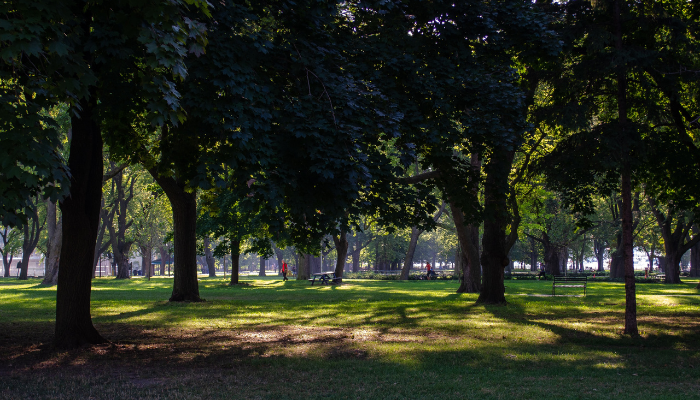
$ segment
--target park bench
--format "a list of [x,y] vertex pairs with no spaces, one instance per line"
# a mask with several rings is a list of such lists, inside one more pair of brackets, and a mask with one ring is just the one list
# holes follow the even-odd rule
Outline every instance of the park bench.
[[586,295],[587,277],[585,276],[578,277],[562,276],[554,276],[553,284],[552,289],[552,295],[555,296],[555,291],[557,287],[564,288],[583,288],[584,292],[584,296]]
[[342,278],[338,277],[336,277],[335,273],[319,273],[317,274],[313,274],[312,278],[308,279],[311,284],[312,287],[317,279],[322,285],[325,284],[327,285],[332,282],[333,283],[338,283],[342,281]]

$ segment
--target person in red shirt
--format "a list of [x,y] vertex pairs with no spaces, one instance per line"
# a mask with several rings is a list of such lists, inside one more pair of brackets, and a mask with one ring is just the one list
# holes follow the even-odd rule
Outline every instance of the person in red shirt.
[[287,278],[288,268],[286,262],[283,262],[282,265],[282,267],[283,281],[287,281],[289,279]]
[[429,262],[428,262],[426,266],[426,271],[427,269],[426,276],[426,280],[428,280],[430,279],[431,271],[431,266]]

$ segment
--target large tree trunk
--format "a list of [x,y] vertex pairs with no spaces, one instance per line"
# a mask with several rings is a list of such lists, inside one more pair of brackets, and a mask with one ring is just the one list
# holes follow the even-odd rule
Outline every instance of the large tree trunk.
[[458,243],[463,260],[460,263],[462,269],[460,285],[457,290],[457,293],[478,293],[481,289],[481,269],[479,255],[478,232],[478,226],[471,224],[465,227],[464,218],[464,213],[454,202],[450,201],[450,206],[457,233]]
[[514,152],[500,146],[493,150],[491,157],[485,169],[487,175],[484,185],[484,232],[482,242],[483,251],[481,255],[481,262],[483,273],[481,291],[477,302],[488,304],[506,304],[504,278],[504,268],[509,262],[508,254],[509,250],[506,240],[506,230],[509,219],[509,214],[507,206],[507,200],[508,176],[512,163]]
[[605,242],[596,240],[594,239],[593,245],[594,247],[594,252],[596,257],[597,263],[597,272],[604,272],[604,254],[606,247]]
[[259,277],[265,277],[266,275],[266,261],[268,260],[261,255],[259,258],[260,262],[259,264],[260,268],[259,269]]
[[680,261],[683,255],[679,252],[669,246],[666,250],[666,261],[665,278],[664,282],[671,284],[678,284],[682,283],[680,277]]
[[[622,208],[622,236],[624,260],[625,291],[626,295],[625,322],[624,334],[639,336],[636,315],[636,300],[633,255],[633,226],[631,168],[629,164],[631,136],[631,130],[627,125],[627,75],[626,67],[623,65],[617,69],[617,98],[619,131],[619,138],[623,148],[621,156],[623,157],[621,176]],[[618,56],[622,56],[623,50],[622,27],[621,16],[622,0],[616,0],[614,4],[615,46]]]
[[360,271],[360,255],[361,249],[357,248],[352,251],[351,255],[352,261],[352,272],[356,273]]
[[95,344],[106,342],[93,326],[90,313],[90,302],[93,255],[99,221],[103,172],[102,153],[102,139],[98,125],[93,119],[93,109],[95,102],[94,96],[90,101],[80,101],[81,109],[72,115],[72,134],[69,161],[68,165],[72,176],[69,196],[60,203],[63,218],[61,256],[59,264],[57,292],[56,297],[56,319],[54,345],[59,348],[73,348],[86,344]]
[[216,277],[216,271],[215,260],[212,253],[210,241],[208,237],[204,237],[203,241],[204,241],[205,258],[208,270],[209,277]]
[[623,200],[622,215],[624,262],[626,303],[625,312],[625,326],[624,333],[630,335],[635,336],[639,335],[638,331],[636,315],[636,294],[633,258],[633,221],[632,210],[631,187],[631,175],[628,168],[624,168],[622,175],[622,183],[621,187]]
[[308,254],[299,254],[299,257],[297,269],[297,280],[308,280],[310,277],[310,260],[311,256]]
[[148,170],[164,191],[170,202],[173,213],[174,242],[174,263],[173,268],[174,278],[173,291],[169,301],[188,301],[197,302],[202,301],[199,294],[197,277],[196,246],[196,194],[194,190],[190,192],[186,191],[186,183],[178,181],[172,177],[161,177],[155,169]]
[[341,283],[347,258],[348,248],[349,244],[347,239],[347,235],[345,231],[342,231],[340,237],[333,236],[334,241],[337,254],[336,264],[335,269],[335,274],[336,278],[340,278]]
[[239,283],[240,259],[240,240],[231,240],[231,274],[230,285],[235,285]]

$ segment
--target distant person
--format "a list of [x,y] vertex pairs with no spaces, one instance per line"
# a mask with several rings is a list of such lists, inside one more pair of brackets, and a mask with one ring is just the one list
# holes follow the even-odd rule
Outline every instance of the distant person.
[[540,271],[538,275],[538,279],[546,279],[546,275],[544,265],[541,264],[540,267]]
[[292,275],[295,276],[297,275],[297,271],[296,266],[293,266],[292,269]]
[[431,275],[431,272],[432,268],[430,263],[428,262],[426,265],[426,280],[429,280]]
[[288,271],[288,267],[285,261],[284,263],[283,261],[282,265],[282,269],[283,281],[288,281],[287,275]]

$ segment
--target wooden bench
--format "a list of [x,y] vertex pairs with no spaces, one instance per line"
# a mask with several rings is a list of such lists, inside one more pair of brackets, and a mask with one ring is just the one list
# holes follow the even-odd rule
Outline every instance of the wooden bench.
[[587,276],[578,277],[560,276],[554,276],[553,284],[552,289],[552,295],[555,296],[555,291],[557,287],[574,288],[583,288],[585,297],[586,293],[587,281]]

